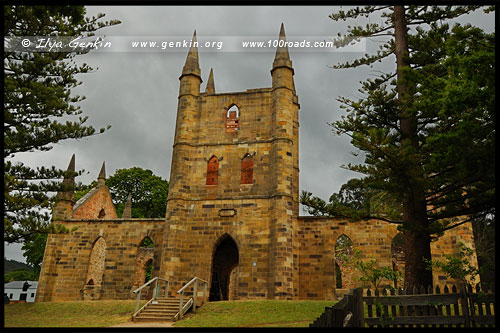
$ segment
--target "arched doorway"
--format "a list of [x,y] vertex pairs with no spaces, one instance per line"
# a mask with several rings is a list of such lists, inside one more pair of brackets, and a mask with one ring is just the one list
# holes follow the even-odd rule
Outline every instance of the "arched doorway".
[[229,288],[231,272],[239,264],[239,254],[237,245],[231,236],[225,234],[218,241],[214,251],[212,262],[212,274],[209,301],[229,300]]

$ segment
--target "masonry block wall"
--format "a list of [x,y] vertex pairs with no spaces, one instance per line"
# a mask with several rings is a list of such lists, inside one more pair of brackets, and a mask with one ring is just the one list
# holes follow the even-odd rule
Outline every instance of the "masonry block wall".
[[[118,220],[70,220],[62,222],[67,228],[78,227],[76,231],[69,234],[49,235],[40,278],[36,301],[71,301],[87,299],[133,299],[131,291],[138,286],[137,278],[138,274],[143,278],[143,273],[137,271],[137,267],[142,266],[149,258],[153,257],[153,276],[158,276],[162,260],[160,256],[162,244],[168,245],[162,240],[165,223],[163,219],[140,219]],[[381,221],[371,221],[351,222],[327,218],[309,217],[299,217],[294,258],[298,258],[298,274],[294,273],[294,299],[337,299],[335,275],[335,242],[342,233],[350,238],[354,246],[369,258],[376,258],[380,266],[391,266],[391,241],[397,233],[395,226]],[[241,222],[240,218],[254,219],[258,215],[259,205],[255,205],[255,214],[248,212],[239,218],[222,219],[205,227],[192,226],[181,230],[186,235],[185,240],[192,238],[189,246],[191,255],[206,263],[200,264],[193,260],[192,265],[197,268],[188,271],[210,282],[210,265],[215,245],[224,234],[239,235],[234,237],[238,247],[240,264],[231,274],[230,299],[255,299],[268,298],[269,252],[269,233],[263,223],[248,224]],[[474,248],[472,229],[468,223],[447,232],[431,245],[433,259],[443,259],[444,255],[458,253],[458,243],[462,242],[469,247]],[[93,245],[100,237],[106,241],[105,262],[101,285],[96,284],[87,291],[88,274],[91,269],[90,260]],[[154,242],[153,254],[140,252],[139,244],[148,235]],[[434,285],[453,284],[457,282],[447,279],[445,275],[436,271],[434,277]],[[346,289],[361,285],[354,274],[347,277]],[[206,215],[206,225],[218,217]],[[208,210],[220,208],[215,206]]]
[[[160,267],[160,257],[164,223],[164,219],[153,219],[143,220],[139,219],[125,220],[118,219],[108,220],[94,220],[75,219],[60,222],[70,230],[76,226],[76,230],[67,234],[50,234],[48,238],[37,292],[36,301],[73,301],[87,299],[133,299],[132,289],[135,284],[135,272],[138,256],[139,244],[147,235],[152,239],[155,245],[153,259],[153,273],[157,275]],[[94,280],[92,285],[88,285],[88,278],[93,278],[92,271],[97,268],[91,263],[91,255],[94,244],[100,239],[105,241],[104,258],[104,263],[101,280]]]
[[[391,242],[398,233],[396,225],[377,220],[372,220],[353,222],[343,220],[319,217],[299,217],[299,227],[297,240],[299,244],[299,286],[298,299],[331,299],[337,297],[336,291],[335,256],[335,245],[338,238],[342,235],[346,235],[352,242],[354,248],[359,250],[366,260],[376,259],[378,267],[393,267],[392,262],[394,258],[391,252]],[[457,255],[460,241],[470,248],[475,249],[471,223],[467,223],[448,231],[436,241],[431,243],[431,251],[433,260],[444,260],[444,255]],[[343,289],[352,288],[368,285],[359,281],[359,273],[352,271],[342,278],[346,280]],[[458,282],[448,278],[441,272],[433,271],[434,285],[457,284]],[[384,284],[394,286],[393,281],[384,281]],[[477,259],[474,255],[473,263],[477,268]]]

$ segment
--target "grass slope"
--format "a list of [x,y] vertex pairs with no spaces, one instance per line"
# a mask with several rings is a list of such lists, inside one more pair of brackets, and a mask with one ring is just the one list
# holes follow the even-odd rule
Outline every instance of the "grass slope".
[[4,311],[5,327],[104,327],[130,321],[131,316],[135,309],[135,300],[117,301],[111,300],[109,301],[80,301],[58,302],[22,303],[16,303],[4,305]]
[[208,303],[198,310],[196,314],[189,314],[181,321],[174,323],[174,327],[306,327],[324,312],[326,306],[331,306],[336,302],[330,301],[289,301],[267,300],[253,300],[251,301],[225,301]]
[[[174,327],[306,327],[323,313],[325,307],[336,303],[331,301],[292,301],[256,300],[254,301],[225,301],[208,303],[198,309],[197,314],[187,314],[183,320],[174,323]],[[131,316],[135,308],[135,300],[125,301],[84,301],[62,302],[19,303],[4,305],[5,327],[105,327],[130,322]],[[146,302],[142,301],[141,306]]]

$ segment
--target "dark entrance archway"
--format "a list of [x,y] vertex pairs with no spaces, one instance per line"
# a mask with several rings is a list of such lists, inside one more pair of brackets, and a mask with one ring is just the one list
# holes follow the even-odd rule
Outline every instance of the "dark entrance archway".
[[231,271],[239,264],[239,254],[237,245],[231,236],[225,234],[218,241],[214,251],[212,262],[212,274],[209,301],[229,300],[229,289],[230,277]]

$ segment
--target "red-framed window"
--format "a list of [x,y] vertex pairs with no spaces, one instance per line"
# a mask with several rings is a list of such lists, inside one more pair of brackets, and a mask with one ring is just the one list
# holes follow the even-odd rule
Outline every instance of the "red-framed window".
[[207,165],[207,172],[206,185],[217,185],[218,183],[218,174],[219,162],[217,158],[218,157],[212,156],[208,162]]

